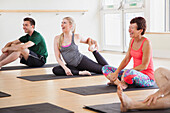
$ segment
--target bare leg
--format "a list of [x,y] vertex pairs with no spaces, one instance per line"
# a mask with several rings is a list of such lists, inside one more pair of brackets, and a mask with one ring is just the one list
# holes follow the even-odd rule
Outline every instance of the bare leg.
[[11,54],[6,57],[6,58],[1,61],[0,62],[0,68],[4,65],[5,65],[14,61],[18,58],[19,58],[19,57],[21,53],[19,52],[12,52]]
[[22,56],[23,56],[25,60],[27,60],[29,56],[29,49],[24,49],[20,51]]
[[3,53],[0,57],[0,61],[1,61],[7,57],[9,55],[7,53]]
[[158,68],[157,70],[156,68],[154,75],[156,82],[160,89],[163,85],[164,87],[164,84],[167,84],[170,79],[170,70],[163,68]]
[[166,95],[165,97],[159,98],[155,104],[152,103],[151,105],[147,105],[147,103],[140,102],[134,101],[131,99],[125,94],[124,94],[122,89],[121,86],[118,86],[117,93],[121,102],[121,107],[120,105],[121,111],[122,111],[124,112],[131,109],[161,109],[170,108],[170,94]]
[[20,57],[21,54],[23,56],[25,60],[27,60],[29,55],[29,50],[28,49],[24,49],[20,51],[15,51],[10,54],[5,58],[1,61],[0,62],[0,70],[1,68],[1,67],[5,65],[14,61]]
[[160,92],[165,95],[169,93],[170,93],[169,86],[170,88],[170,81],[169,83],[170,79],[170,70],[163,68],[158,68],[155,72],[154,74],[155,78],[157,84],[160,89],[159,92]]
[[[29,49],[23,49],[24,48],[18,47],[18,48],[12,46],[12,45],[10,47],[7,47],[7,50],[5,51],[20,52],[21,55],[24,57],[25,60],[27,60],[29,55]],[[18,45],[23,45],[23,43],[19,44]],[[14,46],[15,44],[13,44]],[[17,45],[17,44],[16,44]]]
[[162,94],[161,93],[165,95],[164,97],[158,97],[158,98],[155,104],[152,102],[149,106],[148,103],[134,101],[129,98],[128,96],[123,93],[121,86],[118,86],[117,93],[120,99],[121,103],[121,111],[127,111],[129,109],[159,109],[170,108],[170,95],[169,90],[170,84],[169,79],[170,81],[170,70],[168,70],[164,68],[158,68],[155,72],[155,76],[156,82],[160,89],[155,93],[152,95],[160,94],[158,93]]
[[133,103],[132,99],[131,99],[126,95],[124,94],[121,86],[119,84],[117,88],[117,93],[121,102],[120,108],[122,112],[126,112],[130,107],[130,105],[131,107]]

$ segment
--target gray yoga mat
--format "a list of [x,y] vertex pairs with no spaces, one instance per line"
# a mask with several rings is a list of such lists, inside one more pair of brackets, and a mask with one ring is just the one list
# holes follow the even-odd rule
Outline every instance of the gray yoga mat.
[[10,66],[2,67],[0,71],[14,70],[24,69],[28,69],[39,68],[43,68],[54,67],[58,65],[57,63],[55,64],[45,64],[44,66],[40,67],[29,67],[25,65],[23,66]]
[[7,97],[11,96],[11,95],[0,91],[0,98],[5,97]]
[[85,77],[98,76],[103,74],[92,74],[91,76],[87,75],[80,75],[68,76],[62,75],[64,76],[60,75],[62,76],[57,76],[53,74],[43,74],[45,75],[40,75],[26,76],[21,76],[16,78],[18,78],[30,81],[39,81],[48,80],[61,79],[74,78],[81,77]]
[[0,113],[75,113],[71,111],[57,106],[47,103],[42,103],[40,104],[36,104],[28,105],[20,106],[10,107],[4,108],[0,108]]
[[[120,110],[120,103],[112,103],[110,104],[103,104],[90,106],[86,106],[83,108],[98,112],[99,113],[122,113]],[[159,110],[161,109],[157,110],[133,110],[126,112],[122,112],[125,113],[170,113],[170,109],[165,109]]]
[[[117,86],[113,85],[110,86],[106,85],[96,85],[92,86],[81,87],[67,88],[63,88],[61,89],[67,91],[82,95],[93,95],[100,94],[109,93],[113,93],[117,91]],[[159,88],[158,87],[156,84],[152,87],[144,87],[146,88],[138,87],[130,86],[126,89],[123,91],[127,91],[140,90],[155,89]]]

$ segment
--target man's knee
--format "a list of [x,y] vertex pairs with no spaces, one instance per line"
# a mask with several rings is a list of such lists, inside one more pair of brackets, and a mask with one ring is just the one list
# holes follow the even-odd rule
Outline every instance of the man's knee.
[[21,47],[20,50],[21,54],[29,54],[29,49],[26,49]]
[[165,69],[162,67],[160,67],[156,69],[154,73],[155,80],[156,79],[158,78],[163,75],[160,73]]

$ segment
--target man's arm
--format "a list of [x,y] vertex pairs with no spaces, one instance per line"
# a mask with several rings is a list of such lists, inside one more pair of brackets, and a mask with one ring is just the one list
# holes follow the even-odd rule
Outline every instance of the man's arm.
[[9,47],[7,47],[6,51],[19,51],[23,49],[26,49],[34,45],[36,43],[31,42],[33,41],[28,41],[28,42],[23,44],[19,44],[13,45]]
[[20,44],[21,49],[26,49],[35,45],[35,43],[31,41],[28,41],[28,42],[21,45]]
[[20,40],[15,40],[11,42],[9,42],[3,47],[6,48],[4,47],[9,47],[13,44],[17,44],[21,43]]

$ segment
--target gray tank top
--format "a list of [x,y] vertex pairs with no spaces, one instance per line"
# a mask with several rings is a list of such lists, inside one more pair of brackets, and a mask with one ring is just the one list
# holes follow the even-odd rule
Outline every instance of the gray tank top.
[[63,58],[67,64],[72,66],[77,67],[81,61],[83,57],[83,55],[79,52],[78,47],[74,42],[74,35],[73,33],[72,38],[71,45],[67,47],[62,47],[62,45],[60,51],[61,53]]

